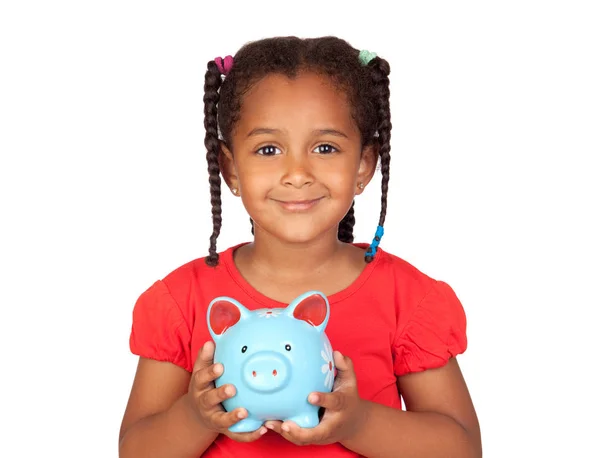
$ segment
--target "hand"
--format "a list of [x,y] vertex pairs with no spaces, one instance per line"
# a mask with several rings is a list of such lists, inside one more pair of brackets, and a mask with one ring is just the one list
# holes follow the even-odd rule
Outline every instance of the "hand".
[[334,359],[338,373],[331,393],[311,393],[308,399],[311,404],[326,408],[320,424],[313,428],[302,428],[293,422],[269,421],[265,423],[266,427],[275,431],[291,442],[297,445],[306,445],[311,444],[324,445],[344,441],[353,436],[362,426],[366,420],[367,403],[358,396],[356,377],[351,359],[335,350]]
[[247,417],[248,413],[245,409],[241,408],[228,412],[223,409],[221,402],[235,395],[236,391],[234,385],[224,385],[216,389],[213,381],[223,373],[223,367],[221,363],[213,364],[214,352],[214,343],[210,341],[205,343],[199,352],[194,366],[187,396],[191,408],[200,424],[208,430],[223,434],[239,442],[251,442],[261,437],[268,430],[263,426],[256,431],[245,433],[231,433],[228,428],[242,419]]

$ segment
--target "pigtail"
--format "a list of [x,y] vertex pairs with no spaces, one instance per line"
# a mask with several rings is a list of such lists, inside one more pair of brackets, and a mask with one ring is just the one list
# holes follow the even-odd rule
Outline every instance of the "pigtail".
[[205,258],[205,262],[210,266],[217,266],[219,258],[216,246],[217,239],[220,233],[222,221],[221,196],[221,183],[219,161],[220,149],[220,145],[218,133],[217,106],[219,99],[219,89],[222,82],[221,73],[214,61],[210,61],[207,65],[207,70],[205,75],[204,94],[204,116],[205,138],[204,142],[207,152],[206,156],[208,168],[212,213],[213,230],[210,240],[209,255]]
[[338,229],[338,239],[343,242],[348,243],[354,242],[353,229],[355,223],[354,210],[354,202],[345,216],[339,224]]
[[[376,57],[369,62],[368,67],[370,71],[377,112],[377,138],[381,167],[382,178],[381,187],[381,208],[379,222],[379,231],[374,240],[376,244],[374,248],[378,245],[382,234],[387,211],[387,200],[390,166],[390,154],[391,148],[390,144],[392,124],[391,123],[389,78],[390,68],[388,62],[378,57]],[[365,256],[366,262],[371,262],[375,254],[375,250],[368,250]]]

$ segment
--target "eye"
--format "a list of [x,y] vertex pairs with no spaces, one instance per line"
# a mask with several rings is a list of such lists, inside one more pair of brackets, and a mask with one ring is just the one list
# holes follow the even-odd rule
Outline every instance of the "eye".
[[313,152],[320,154],[330,154],[338,151],[335,147],[329,144],[321,144],[314,149]]
[[285,347],[286,351],[291,351],[291,346],[290,344],[286,344]]
[[247,346],[243,346],[241,350],[242,353],[245,353],[246,352],[248,347]]
[[278,148],[272,145],[268,145],[260,148],[256,151],[256,154],[266,156],[272,156],[276,155],[281,154],[281,150]]

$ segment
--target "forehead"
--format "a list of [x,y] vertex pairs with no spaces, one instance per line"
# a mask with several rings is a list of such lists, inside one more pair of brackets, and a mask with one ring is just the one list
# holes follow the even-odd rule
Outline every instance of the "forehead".
[[243,133],[248,132],[258,125],[270,127],[293,127],[300,129],[304,126],[313,128],[317,125],[328,127],[336,126],[347,131],[358,131],[353,119],[346,94],[338,88],[334,84],[329,78],[310,72],[301,72],[293,79],[281,74],[272,74],[265,77],[255,84],[243,98],[237,132]]

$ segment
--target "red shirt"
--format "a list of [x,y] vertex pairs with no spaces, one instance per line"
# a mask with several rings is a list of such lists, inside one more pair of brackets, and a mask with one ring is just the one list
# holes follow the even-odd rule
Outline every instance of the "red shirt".
[[[461,303],[449,285],[431,278],[403,260],[380,249],[375,258],[349,287],[328,297],[330,304],[330,317],[326,331],[334,350],[338,350],[352,359],[356,373],[359,394],[364,399],[400,409],[401,403],[396,384],[396,376],[443,366],[451,357],[466,351],[466,317]],[[187,263],[155,283],[140,296],[134,307],[130,348],[135,355],[173,363],[191,372],[198,351],[205,342],[211,339],[206,322],[207,305],[216,297],[225,295],[235,298],[249,309],[284,307],[288,305],[270,299],[254,289],[240,274],[233,261],[235,246],[221,253],[219,266],[208,267],[202,258]],[[264,457],[268,456],[303,457],[354,457],[359,456],[339,444],[297,447],[270,431],[253,443],[238,443],[221,434],[202,456],[209,457]]]

